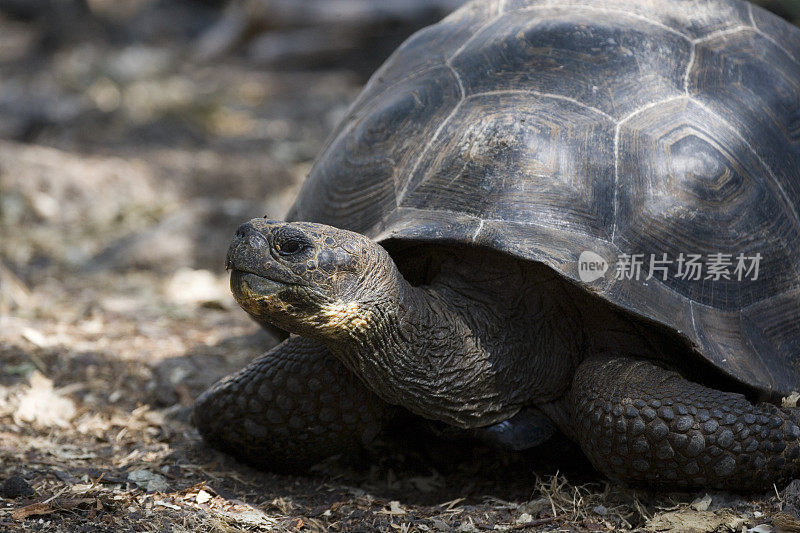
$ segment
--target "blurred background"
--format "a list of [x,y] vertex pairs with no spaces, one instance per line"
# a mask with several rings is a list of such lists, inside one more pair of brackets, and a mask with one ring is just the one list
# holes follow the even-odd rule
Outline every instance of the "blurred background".
[[[321,145],[370,74],[412,32],[439,19],[464,0],[0,0],[0,272],[7,289],[0,291],[0,310],[10,310],[17,304],[7,288],[11,274],[28,284],[50,268],[147,269],[170,273],[181,267],[219,270],[229,236],[240,220],[259,214],[282,217]],[[791,21],[800,17],[800,0],[763,0],[759,3]]]
[[[283,217],[324,141],[370,75],[406,37],[458,7],[460,0],[0,0],[0,481],[18,476],[31,486],[38,501],[102,477],[83,493],[98,499],[93,511],[81,510],[55,520],[55,530],[78,531],[76,524],[94,524],[98,512],[120,520],[148,520],[153,501],[125,481],[132,471],[148,471],[184,496],[198,495],[194,484],[214,478],[216,498],[223,492],[254,502],[288,520],[303,513],[308,526],[312,510],[335,498],[352,503],[353,521],[390,520],[396,507],[380,500],[363,502],[349,484],[420,504],[485,494],[521,501],[532,498],[530,469],[510,468],[475,473],[497,459],[458,466],[463,475],[446,481],[435,472],[398,474],[380,458],[406,452],[395,449],[363,463],[367,473],[334,468],[322,493],[317,481],[263,477],[203,447],[187,419],[192,400],[211,383],[277,343],[233,305],[223,263],[229,239],[240,223],[255,216]],[[544,507],[527,508],[528,519],[554,507],[560,493],[567,507],[577,500],[571,487],[554,477]],[[758,3],[791,21],[800,20],[800,0],[763,0]],[[615,524],[644,523],[639,501],[624,495]],[[512,521],[522,507],[494,503],[477,510]],[[452,507],[431,507],[421,512],[455,528]],[[0,529],[15,526],[10,503],[0,505]],[[582,505],[609,507],[606,496],[581,493]],[[188,500],[175,496],[160,513],[179,513]],[[581,454],[562,442],[554,453],[581,461]],[[332,510],[327,521],[349,519]],[[177,514],[173,524],[190,519]]]
[[219,269],[227,241],[238,220],[259,214],[281,217],[321,144],[372,71],[413,31],[433,22],[460,4],[459,0],[15,0],[0,0],[0,177],[0,263],[26,281],[37,277],[34,271],[51,266],[106,268],[139,267],[170,271],[180,266]]

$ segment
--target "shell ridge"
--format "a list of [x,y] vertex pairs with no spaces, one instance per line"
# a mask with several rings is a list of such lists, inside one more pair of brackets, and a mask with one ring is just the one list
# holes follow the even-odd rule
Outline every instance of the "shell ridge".
[[751,3],[750,2],[746,2],[747,11],[750,22],[753,27],[760,31],[760,30],[755,20],[752,7],[753,7]]
[[685,73],[683,79],[683,87],[684,93],[688,96],[690,96],[689,90],[690,80],[691,73],[694,67],[694,64],[696,60],[697,45],[695,42],[691,42],[690,54]]
[[449,59],[445,61],[446,66],[450,69],[456,79],[459,87],[460,95],[460,101],[465,100],[466,92],[461,74],[452,64]]
[[790,51],[769,35],[760,30],[759,28],[755,27],[754,29],[757,34],[764,38],[775,46],[779,49],[789,58],[795,63],[800,64],[800,59],[794,56]]
[[796,63],[800,64],[800,58],[798,58],[787,49],[768,34],[761,29],[755,20],[753,12],[753,5],[748,2],[747,5],[749,19],[752,26],[757,33],[777,47]]
[[485,222],[485,220],[481,218],[478,227],[473,235],[471,239],[472,242],[475,243],[478,237],[483,229]]
[[438,126],[433,135],[425,145],[416,158],[402,189],[395,194],[395,203],[398,208],[410,191],[413,178],[423,158],[428,152],[433,144],[438,138],[441,132],[450,121],[460,108],[465,99],[462,97],[443,121]]
[[800,233],[800,215],[798,215],[797,207],[790,200],[786,192],[774,172],[772,168],[744,136],[724,118],[700,101],[695,99],[689,99],[719,121],[723,125],[746,146],[759,163],[766,171],[773,185],[777,190],[782,201],[789,209],[791,213],[795,229]]
[[[493,17],[476,29],[472,35],[448,57],[444,58],[447,64],[457,57],[471,42],[474,39],[484,31],[488,27],[493,24],[504,15],[502,9],[498,14]],[[506,1],[503,1],[500,7],[504,7]]]
[[[686,34],[678,30],[660,22],[639,14],[623,10],[580,4],[570,5],[570,9],[583,9],[590,11],[619,15],[634,18],[643,22],[660,28],[665,31],[681,37],[688,42],[691,42],[691,38]],[[547,5],[545,6],[534,6],[513,11],[517,13],[531,12],[545,8],[559,7],[555,5]]]
[[758,31],[755,27],[748,25],[740,25],[730,28],[716,31],[702,37],[699,37],[690,41],[694,45],[695,45],[711,41],[720,37],[741,33],[748,30],[756,32]]
[[613,123],[616,123],[616,118],[598,108],[589,105],[577,99],[556,93],[547,93],[534,90],[518,89],[502,89],[491,91],[484,91],[468,95],[465,99],[470,99],[483,96],[521,94],[522,95],[531,95],[543,98],[548,98],[565,101],[576,105],[582,108],[593,112],[607,119]]
[[614,183],[612,204],[613,208],[612,219],[612,223],[611,242],[614,243],[617,226],[617,215],[619,202],[618,197],[619,173],[619,141],[621,126],[635,116],[652,108],[657,106],[681,99],[686,99],[690,101],[693,99],[684,94],[673,96],[664,99],[649,103],[631,112],[616,123],[615,128],[613,152],[614,156]]
[[[481,223],[494,222],[503,224],[508,222],[507,220],[494,218],[486,218],[480,217],[459,211],[443,208],[438,208],[435,210],[416,208],[414,207],[402,206],[401,210],[411,213],[429,214],[435,216],[439,214],[445,213],[467,218]],[[615,246],[612,242],[599,236],[570,229],[558,228],[562,231]],[[553,226],[532,221],[523,221],[514,221],[514,224],[551,230]]]

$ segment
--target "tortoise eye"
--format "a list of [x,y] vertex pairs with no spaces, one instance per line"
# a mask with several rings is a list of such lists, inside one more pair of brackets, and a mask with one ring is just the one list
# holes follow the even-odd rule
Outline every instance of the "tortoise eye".
[[279,254],[285,256],[294,255],[302,251],[307,247],[307,243],[303,242],[302,240],[296,239],[289,239],[281,243],[274,245]]

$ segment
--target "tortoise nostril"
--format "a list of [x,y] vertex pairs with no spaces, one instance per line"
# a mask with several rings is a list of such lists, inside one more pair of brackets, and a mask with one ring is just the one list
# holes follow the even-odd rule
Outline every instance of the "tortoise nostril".
[[267,240],[263,233],[258,230],[252,223],[248,222],[239,226],[235,234],[235,239],[236,239],[250,247],[255,248],[259,248],[267,245]]
[[236,230],[235,237],[241,238],[243,239],[247,236],[249,232],[253,230],[252,226],[249,222],[240,225]]

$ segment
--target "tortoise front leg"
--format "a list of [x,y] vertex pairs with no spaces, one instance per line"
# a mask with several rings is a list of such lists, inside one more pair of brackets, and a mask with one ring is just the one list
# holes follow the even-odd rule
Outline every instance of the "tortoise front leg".
[[649,362],[622,357],[596,358],[583,361],[575,374],[571,391],[571,410],[575,433],[584,451],[596,468],[612,479],[630,483],[680,487],[709,487],[741,490],[765,488],[800,474],[800,410],[781,408],[766,403],[752,404],[742,395],[715,390],[687,380],[676,373],[659,367]]
[[333,454],[353,451],[372,440],[377,434],[393,408],[373,394],[318,341],[296,336],[292,336],[239,371],[224,378],[205,391],[194,403],[193,419],[200,433],[209,443],[234,455],[246,462],[277,471],[299,470]]

